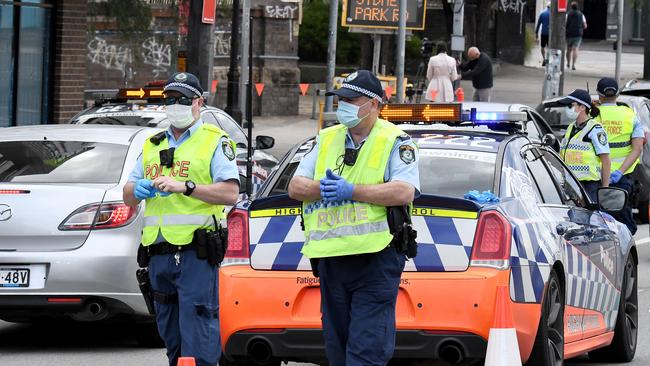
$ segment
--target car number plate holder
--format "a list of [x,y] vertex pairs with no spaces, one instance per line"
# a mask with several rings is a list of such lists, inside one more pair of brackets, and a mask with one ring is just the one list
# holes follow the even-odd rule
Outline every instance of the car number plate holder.
[[26,268],[0,268],[0,287],[29,287],[30,277],[30,269]]

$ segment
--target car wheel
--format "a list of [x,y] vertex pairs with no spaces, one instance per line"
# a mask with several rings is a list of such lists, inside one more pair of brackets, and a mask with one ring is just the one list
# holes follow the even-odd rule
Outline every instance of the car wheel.
[[633,258],[629,256],[626,262],[618,313],[616,322],[614,339],[610,345],[601,349],[589,352],[590,359],[614,362],[630,362],[634,357],[636,349],[638,332],[638,309],[637,278],[637,266]]
[[649,202],[647,201],[641,201],[637,207],[638,211],[638,219],[641,224],[647,224],[650,222],[649,211],[649,206],[648,208]]
[[559,366],[563,364],[564,344],[564,316],[565,298],[564,289],[561,285],[557,275],[555,271],[551,271],[545,296],[542,303],[542,312],[533,349],[526,366]]
[[160,336],[158,332],[157,325],[155,322],[148,322],[144,323],[135,323],[135,337],[137,342],[139,346],[147,348],[164,348],[165,346],[164,342]]

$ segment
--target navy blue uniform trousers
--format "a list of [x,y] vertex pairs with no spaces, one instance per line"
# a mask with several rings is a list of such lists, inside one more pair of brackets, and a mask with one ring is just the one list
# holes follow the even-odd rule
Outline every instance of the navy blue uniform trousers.
[[619,182],[610,184],[610,186],[620,188],[626,190],[628,193],[628,203],[624,209],[620,212],[612,213],[612,216],[617,220],[625,224],[633,235],[637,232],[637,227],[633,215],[631,205],[629,201],[631,198],[633,186],[633,181],[630,177],[630,175],[623,175],[619,181]]
[[323,330],[327,357],[330,365],[339,366],[376,365],[385,366],[392,357],[395,345],[395,310],[398,290],[401,276],[405,263],[405,255],[397,253],[394,247],[389,247],[377,253],[319,259],[319,265]]
[[201,260],[197,259],[195,250],[186,250],[180,253],[180,263],[176,263],[174,254],[152,256],[148,267],[153,291],[165,294],[178,294],[178,303],[166,304],[155,302],[156,319],[159,332],[165,343],[170,366],[176,366],[178,358],[182,356],[194,357],[198,366],[217,366],[221,351],[221,347],[219,327],[218,272],[218,267],[208,264],[207,260]]

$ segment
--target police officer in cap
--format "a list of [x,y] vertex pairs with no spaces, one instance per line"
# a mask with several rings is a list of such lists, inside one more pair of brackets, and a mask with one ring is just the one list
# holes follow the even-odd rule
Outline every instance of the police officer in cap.
[[562,159],[582,184],[593,203],[597,201],[597,191],[600,186],[608,187],[610,175],[610,152],[607,135],[605,131],[595,118],[600,114],[597,106],[593,105],[590,95],[586,90],[576,89],[569,95],[561,99],[559,103],[566,106],[564,113],[567,120],[572,122],[568,127],[560,148],[560,155]]
[[383,89],[377,77],[368,70],[360,70],[349,75],[339,89],[325,94],[338,96],[337,120],[341,123],[320,131],[315,146],[301,161],[289,185],[289,196],[303,202],[303,217],[306,238],[302,253],[312,260],[318,259],[317,270],[320,276],[322,320],[327,357],[330,365],[386,365],[393,353],[395,342],[395,307],[400,279],[405,263],[405,255],[390,244],[392,239],[387,221],[387,207],[409,205],[419,193],[418,153],[414,142],[395,125],[378,118],[383,99]]
[[[622,105],[617,105],[616,101],[619,93],[618,83],[614,79],[606,77],[599,81],[597,87],[600,103],[600,116],[596,119],[605,129],[608,136],[611,159],[611,169],[610,186],[621,188],[628,192],[628,198],[632,194],[633,184],[632,173],[639,162],[639,158],[642,152],[645,135],[643,126],[632,109]],[[632,213],[631,207],[628,205],[624,210],[613,214],[616,219],[626,225],[633,235],[637,229]]]
[[148,266],[151,284],[154,293],[156,317],[159,332],[165,343],[170,366],[175,366],[180,355],[194,357],[198,365],[217,365],[221,350],[218,313],[218,267],[205,258],[199,258],[198,233],[213,232],[224,215],[224,206],[236,203],[239,191],[239,175],[235,160],[235,145],[225,132],[213,125],[201,122],[200,110],[204,102],[202,89],[196,76],[189,73],[175,73],[164,86],[164,105],[171,127],[145,140],[142,152],[124,188],[124,202],[136,207],[141,201],[145,201],[142,247],[150,256]]

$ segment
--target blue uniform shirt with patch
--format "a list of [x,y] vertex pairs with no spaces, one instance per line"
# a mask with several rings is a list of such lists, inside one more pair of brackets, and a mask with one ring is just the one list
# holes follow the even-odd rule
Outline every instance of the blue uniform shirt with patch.
[[[227,137],[222,137],[222,140],[212,157],[210,167],[211,176],[214,183],[230,180],[235,180],[239,181],[239,173],[235,159],[229,159],[225,154],[222,147],[224,142],[229,143]],[[182,134],[178,140],[175,139],[170,127],[165,131],[169,146],[169,148],[177,148],[191,136],[204,123],[200,120]],[[140,155],[137,160],[136,164],[129,176],[128,181],[134,182],[144,178],[144,173],[142,159],[142,155]]]
[[[420,196],[420,189],[419,170],[417,169],[419,158],[417,152],[417,148],[414,142],[407,134],[403,137],[399,137],[396,141],[391,151],[388,164],[384,176],[385,182],[396,181],[401,181],[411,184],[415,189],[415,197]],[[302,176],[310,179],[314,178],[315,170],[319,147],[317,138],[315,145],[312,150],[305,154],[299,164],[294,176]],[[348,131],[345,143],[345,148],[355,148],[359,149],[365,141],[365,138],[357,148],[352,138]],[[410,146],[401,149],[412,150],[413,161],[408,163],[410,156],[400,157],[400,146]]]
[[[645,138],[645,134],[644,127],[640,120],[639,119],[637,114],[635,112],[635,115],[633,127],[633,131],[631,137],[632,138]],[[617,104],[613,103],[603,103],[602,106],[617,106]]]

